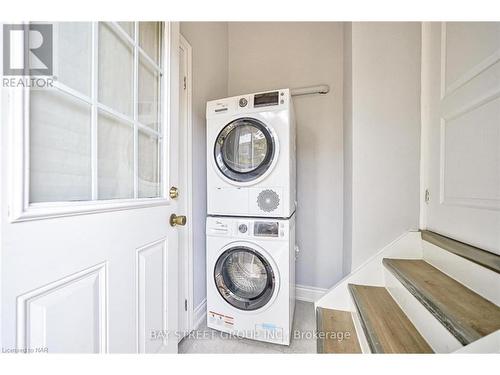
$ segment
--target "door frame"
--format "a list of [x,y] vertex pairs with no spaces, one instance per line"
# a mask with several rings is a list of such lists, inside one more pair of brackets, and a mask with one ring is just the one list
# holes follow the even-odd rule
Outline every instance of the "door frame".
[[[4,195],[3,189],[4,183],[3,178],[3,173],[0,173],[0,301],[4,300],[2,295],[3,291],[3,268],[2,264],[4,251],[2,238],[4,225],[4,217],[3,213],[7,204],[2,198]],[[0,145],[3,145],[3,136],[2,127],[7,126],[6,117],[3,109],[0,114]],[[0,308],[0,346],[4,347],[3,342],[3,309]],[[4,22],[0,22],[0,49],[3,55],[3,28]],[[6,105],[4,95],[4,90],[3,86],[0,90],[0,108],[2,108]],[[0,168],[3,164],[3,154],[4,153],[0,152]],[[3,57],[0,61],[0,67],[3,77]]]
[[419,175],[420,179],[419,198],[419,229],[425,230],[427,226],[427,193],[429,185],[429,138],[430,126],[427,113],[424,109],[428,107],[428,103],[429,89],[425,83],[428,82],[430,73],[429,53],[426,47],[430,42],[431,34],[431,22],[421,22],[421,84],[420,103],[421,109],[420,114],[421,118],[420,152],[420,168]]
[[[193,255],[194,251],[193,244],[193,210],[192,206],[193,198],[193,167],[192,134],[192,47],[182,34],[179,34],[179,48],[184,50],[186,59],[186,68],[185,72],[186,76],[186,114],[185,121],[186,131],[180,134],[185,134],[186,139],[180,140],[186,144],[185,150],[185,154],[180,157],[186,167],[185,180],[183,184],[185,187],[185,193],[181,193],[185,200],[186,214],[188,218],[185,229],[187,234],[183,243],[179,243],[179,248],[186,250],[179,252],[179,260],[183,258],[185,267],[179,270],[179,278],[183,278],[184,291],[179,291],[179,302],[182,307],[187,299],[187,309],[185,310],[187,327],[179,327],[179,331],[183,328],[190,332],[194,329],[194,286]],[[180,80],[179,85],[185,84]],[[181,99],[179,96],[179,104]],[[184,124],[180,124],[179,128]],[[182,335],[178,336],[182,339]]]

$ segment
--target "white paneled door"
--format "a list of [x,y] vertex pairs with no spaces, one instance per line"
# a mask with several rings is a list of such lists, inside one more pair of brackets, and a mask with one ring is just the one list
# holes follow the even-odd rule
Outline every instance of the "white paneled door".
[[184,230],[181,219],[171,226],[171,215],[179,214],[176,200],[169,197],[169,188],[178,182],[178,70],[179,32],[177,23],[145,22],[53,23],[55,89],[4,89],[2,93],[1,114],[1,345],[3,353],[19,351],[59,353],[149,353],[177,351],[178,279],[178,232]]
[[427,202],[423,204],[424,212],[424,226],[431,230],[496,253],[500,255],[500,22],[448,22],[444,23],[425,23],[423,28],[422,75],[422,101],[424,177],[423,190],[428,189]]

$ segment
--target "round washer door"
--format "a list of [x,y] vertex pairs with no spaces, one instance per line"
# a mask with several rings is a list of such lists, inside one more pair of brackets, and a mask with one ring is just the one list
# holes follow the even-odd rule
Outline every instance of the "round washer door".
[[256,310],[266,305],[272,298],[276,285],[275,275],[269,262],[257,251],[248,247],[242,246],[236,246],[227,250],[221,254],[216,263],[214,271],[214,280],[220,294],[230,305],[241,310],[249,311]]
[[232,180],[238,182],[250,182],[265,174],[271,166],[275,153],[276,146],[274,138],[270,129],[262,122],[253,118],[241,118],[231,122],[225,126],[219,134],[216,140],[214,150],[214,155],[217,166],[223,175]]

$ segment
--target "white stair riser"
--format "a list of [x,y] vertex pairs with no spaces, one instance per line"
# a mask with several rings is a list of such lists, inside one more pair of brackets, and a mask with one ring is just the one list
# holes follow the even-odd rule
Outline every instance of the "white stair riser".
[[500,285],[500,274],[490,270],[464,258],[454,254],[426,241],[423,241],[423,259],[444,273],[463,284],[468,288],[474,291],[486,299],[500,306],[500,294],[495,285]]
[[366,354],[370,354],[371,352],[370,348],[362,327],[360,319],[355,307],[354,308],[354,304],[352,304],[352,317],[358,339],[362,352],[362,353]]
[[500,329],[480,339],[475,341],[468,345],[463,347],[454,353],[459,353],[463,354],[468,353],[472,354],[475,353],[481,354],[488,353],[500,353]]

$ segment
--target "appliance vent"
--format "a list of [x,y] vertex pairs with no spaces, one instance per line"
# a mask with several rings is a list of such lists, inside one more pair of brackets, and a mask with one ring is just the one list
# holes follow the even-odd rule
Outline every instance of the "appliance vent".
[[257,198],[257,203],[259,208],[263,211],[267,212],[271,212],[275,210],[279,206],[280,200],[279,196],[275,191],[268,189],[267,189],[260,192]]

